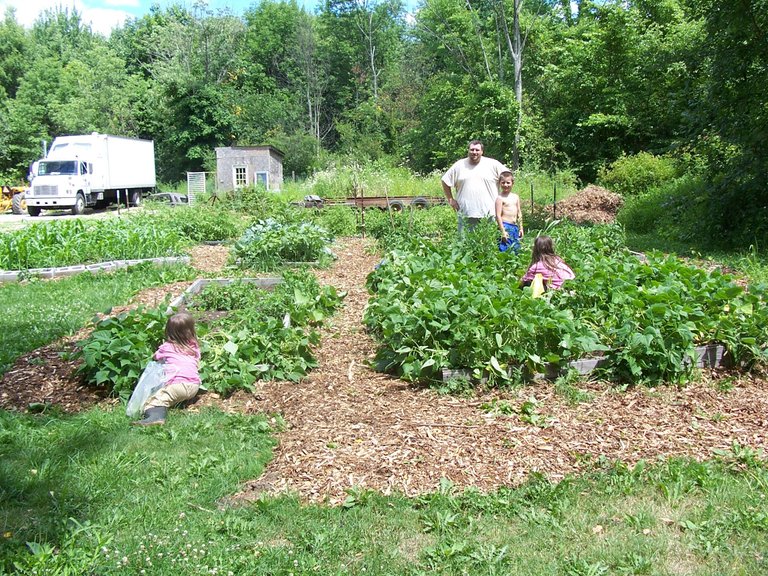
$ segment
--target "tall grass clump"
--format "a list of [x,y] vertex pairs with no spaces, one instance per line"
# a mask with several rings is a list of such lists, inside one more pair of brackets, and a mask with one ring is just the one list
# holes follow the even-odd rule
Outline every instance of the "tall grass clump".
[[441,174],[433,173],[425,177],[416,174],[405,168],[391,165],[385,162],[374,162],[363,165],[353,161],[346,162],[339,159],[324,170],[317,172],[306,181],[307,194],[313,194],[325,199],[340,198],[363,195],[370,196],[441,196],[442,190],[439,181]]
[[658,185],[644,193],[628,197],[617,215],[617,221],[624,226],[629,236],[646,236],[649,243],[639,248],[653,248],[681,249],[702,248],[709,249],[723,245],[723,240],[712,234],[712,228],[701,224],[707,222],[707,202],[702,178],[687,175]]

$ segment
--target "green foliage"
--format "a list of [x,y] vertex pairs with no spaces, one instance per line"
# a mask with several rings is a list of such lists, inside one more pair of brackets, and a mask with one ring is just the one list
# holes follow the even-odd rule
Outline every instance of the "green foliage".
[[78,343],[78,348],[72,356],[72,360],[82,360],[76,372],[89,384],[105,388],[112,392],[128,397],[135,386],[142,372],[163,340],[167,316],[162,308],[147,309],[140,307],[137,309],[121,313],[115,317],[108,317],[96,321],[92,331],[86,339]]
[[267,190],[263,187],[257,186],[248,186],[233,192],[226,198],[222,198],[226,203],[227,207],[234,212],[248,215],[258,219],[275,218],[285,213],[288,209],[288,201],[283,197]]
[[[409,154],[413,168],[422,173],[445,168],[460,158],[466,156],[467,144],[472,138],[484,141],[486,156],[492,157],[504,163],[511,163],[511,154],[514,147],[515,126],[518,108],[513,91],[498,82],[488,81],[479,83],[466,77],[459,81],[453,76],[435,77],[427,87],[419,109],[420,124],[408,137],[410,144]],[[423,146],[428,139],[431,145]]]
[[325,229],[308,223],[281,223],[271,218],[251,225],[233,247],[232,257],[241,268],[263,271],[270,271],[291,263],[310,263],[325,264],[333,257],[329,247],[333,239]]
[[617,221],[625,227],[628,233],[641,234],[651,234],[668,243],[686,243],[710,248],[723,245],[724,239],[712,234],[712,228],[701,224],[707,221],[707,192],[705,184],[701,179],[687,176],[661,184],[643,194],[627,198],[617,216]]
[[343,294],[338,294],[333,286],[320,287],[314,275],[306,271],[284,272],[283,281],[272,293],[262,294],[251,285],[236,282],[207,291],[198,307],[210,306],[213,302],[231,312],[214,325],[203,341],[205,346],[201,366],[201,375],[208,388],[226,394],[238,388],[250,388],[256,379],[277,379],[299,381],[316,363],[311,347],[317,345],[319,337],[315,329],[341,305]]
[[420,238],[455,238],[457,231],[457,219],[455,211],[448,206],[438,206],[423,210],[408,209],[401,212],[367,210],[365,218],[365,232],[377,240],[379,245],[384,251],[402,244],[409,245],[414,242],[418,243]]
[[645,152],[630,156],[624,155],[611,163],[607,169],[600,170],[598,177],[598,183],[607,188],[626,197],[638,196],[653,188],[665,185],[678,176],[674,160],[669,157],[658,156]]
[[[333,286],[320,287],[313,274],[305,271],[285,272],[283,282],[271,292],[265,292],[252,283],[237,281],[229,284],[208,286],[189,303],[192,311],[227,311],[222,317],[202,314],[197,323],[197,332],[201,347],[200,374],[206,388],[224,394],[240,389],[251,389],[256,379],[274,379],[298,381],[317,364],[311,348],[320,342],[316,328],[341,305],[343,294],[338,294]],[[79,343],[73,359],[83,361],[77,371],[89,385],[105,386],[110,392],[127,398],[135,386],[141,373],[162,341],[167,315],[164,307],[151,309],[142,308],[97,321],[88,337]]]
[[239,236],[245,228],[246,224],[245,220],[232,210],[222,208],[218,205],[202,204],[197,204],[193,206],[181,206],[158,208],[152,218],[156,226],[159,226],[178,230],[182,236],[196,242],[215,241],[223,241],[233,239]]
[[746,291],[717,270],[710,273],[684,264],[675,258],[652,253],[645,263],[624,249],[621,229],[614,227],[575,228],[562,226],[551,229],[564,258],[576,272],[576,279],[536,300],[516,286],[527,267],[527,237],[521,255],[497,253],[492,232],[480,229],[459,242],[416,241],[390,251],[368,281],[374,295],[366,311],[365,323],[381,343],[376,357],[378,369],[396,373],[406,379],[436,379],[443,368],[468,368],[496,383],[522,379],[526,372],[542,371],[548,362],[564,367],[570,360],[597,355],[604,358],[603,376],[614,381],[655,383],[686,380],[691,374],[695,346],[721,341],[744,367],[768,359],[764,286],[756,285]]
[[32,280],[21,283],[6,283],[0,285],[0,297],[3,303],[3,314],[0,318],[0,373],[6,372],[17,358],[63,336],[74,334],[92,319],[95,312],[124,304],[138,291],[150,287],[194,278],[194,272],[190,267],[180,265],[159,267],[151,264],[142,264],[108,273],[92,274],[86,273],[53,281]]
[[312,222],[316,225],[328,231],[333,237],[354,236],[358,231],[358,225],[359,213],[355,210],[345,206],[328,206],[321,209],[307,211],[304,208],[302,213],[296,216]]
[[139,214],[125,217],[86,221],[82,219],[55,220],[36,224],[0,235],[0,269],[13,270],[86,264],[114,260],[124,260],[181,255],[188,242],[174,223],[158,222],[152,215]]
[[306,185],[309,190],[306,194],[313,194],[325,199],[342,198],[359,195],[370,196],[433,196],[442,194],[441,186],[439,181],[441,174],[436,172],[424,177],[416,174],[400,166],[394,166],[385,159],[379,161],[362,164],[354,160],[340,159],[323,170],[315,173],[307,180]]

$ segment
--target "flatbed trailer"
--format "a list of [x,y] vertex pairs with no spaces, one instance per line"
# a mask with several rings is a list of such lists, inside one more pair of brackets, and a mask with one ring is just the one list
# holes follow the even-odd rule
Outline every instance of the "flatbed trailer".
[[345,206],[362,209],[371,208],[389,209],[395,211],[401,211],[408,207],[422,209],[446,203],[446,199],[442,196],[362,196],[342,198],[324,199],[316,195],[306,196],[302,202],[294,202],[294,205],[311,208],[321,208],[327,206]]

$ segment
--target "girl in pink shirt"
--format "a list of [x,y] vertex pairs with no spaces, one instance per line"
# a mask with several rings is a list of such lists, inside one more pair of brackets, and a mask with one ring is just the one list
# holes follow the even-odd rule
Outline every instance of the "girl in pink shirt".
[[559,289],[565,280],[574,279],[575,275],[569,266],[558,256],[555,253],[553,240],[548,236],[540,236],[535,239],[533,248],[531,264],[526,273],[521,280],[521,286],[529,286],[537,273],[541,273],[546,285],[554,289]]
[[197,394],[201,382],[198,370],[200,355],[199,345],[196,336],[194,319],[188,312],[182,312],[173,315],[168,319],[165,330],[165,341],[154,354],[154,359],[164,365],[167,380],[163,387],[148,399],[144,407],[144,419],[134,424],[143,426],[164,424],[168,408],[193,397]]

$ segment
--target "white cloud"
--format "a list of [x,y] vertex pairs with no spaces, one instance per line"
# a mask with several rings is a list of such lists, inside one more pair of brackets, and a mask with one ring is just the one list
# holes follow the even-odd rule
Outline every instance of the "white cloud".
[[[76,8],[80,14],[84,23],[90,24],[93,31],[108,36],[112,29],[123,24],[126,19],[133,16],[130,12],[116,8],[90,8],[86,6],[79,0],[0,0],[0,17],[4,15],[7,7],[15,7],[16,21],[20,24],[28,28],[37,20],[41,13],[48,9],[53,9],[59,6],[69,9]],[[112,0],[110,4],[128,7],[138,6],[138,0]]]

